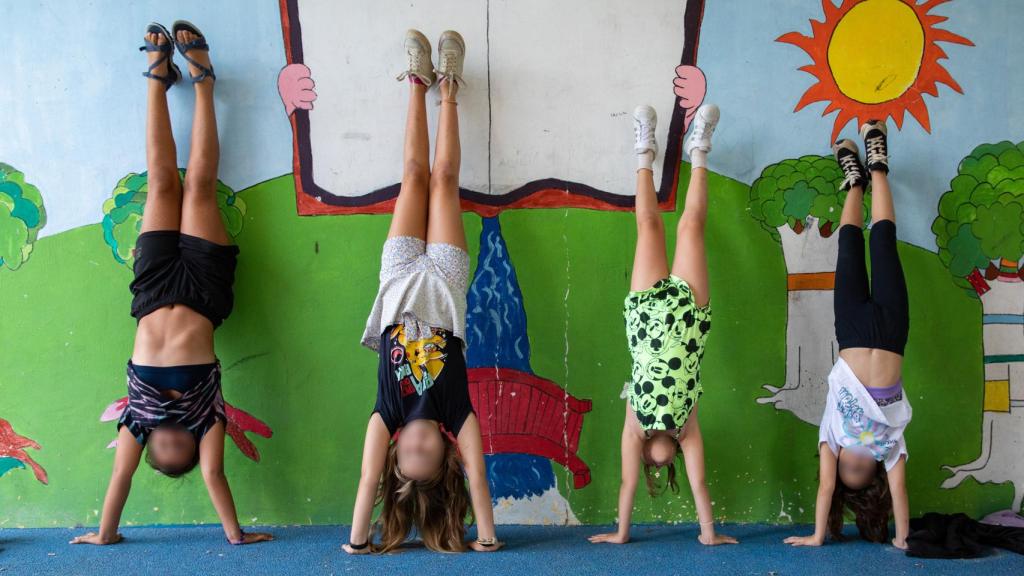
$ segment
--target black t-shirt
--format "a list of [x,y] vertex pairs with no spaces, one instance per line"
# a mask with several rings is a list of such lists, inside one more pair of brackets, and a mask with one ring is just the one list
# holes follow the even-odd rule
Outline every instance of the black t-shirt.
[[465,420],[473,411],[468,388],[467,370],[462,341],[446,330],[434,329],[432,338],[412,342],[406,341],[403,324],[389,326],[382,334],[379,348],[378,393],[374,412],[378,413],[392,435],[409,421],[427,419],[439,422],[448,432],[457,437]]

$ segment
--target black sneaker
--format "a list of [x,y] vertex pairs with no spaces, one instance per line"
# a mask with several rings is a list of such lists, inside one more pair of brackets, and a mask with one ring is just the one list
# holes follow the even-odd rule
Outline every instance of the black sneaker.
[[884,121],[870,120],[860,127],[860,134],[865,144],[866,152],[866,162],[868,170],[888,173],[887,142],[887,129]]
[[856,186],[860,186],[866,190],[868,179],[865,169],[859,158],[859,151],[856,144],[847,138],[836,142],[832,147],[834,155],[844,173],[845,177],[841,185],[841,189],[847,191]]

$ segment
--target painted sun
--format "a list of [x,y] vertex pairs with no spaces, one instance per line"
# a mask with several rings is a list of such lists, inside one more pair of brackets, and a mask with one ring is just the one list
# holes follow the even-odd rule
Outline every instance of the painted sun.
[[938,84],[944,84],[961,94],[961,88],[939,61],[948,57],[938,43],[943,42],[972,46],[971,40],[937,27],[946,17],[930,14],[934,8],[951,0],[845,0],[837,7],[832,0],[822,0],[824,21],[811,21],[811,37],[793,31],[781,36],[776,41],[794,45],[805,51],[814,62],[799,69],[814,76],[818,81],[805,92],[796,106],[795,112],[814,102],[828,102],[822,116],[838,111],[831,136],[834,141],[847,123],[856,118],[858,124],[868,120],[892,118],[898,128],[902,128],[905,113],[909,112],[926,131],[930,132],[930,119],[923,95],[938,96]]

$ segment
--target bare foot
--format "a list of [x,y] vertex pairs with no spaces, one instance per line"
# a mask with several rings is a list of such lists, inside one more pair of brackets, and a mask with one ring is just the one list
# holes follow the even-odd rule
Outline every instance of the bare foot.
[[[185,54],[190,58],[209,69],[212,69],[211,61],[208,50],[194,49],[189,49]],[[191,32],[184,30],[178,30],[176,37],[178,43],[186,44],[201,37]],[[203,71],[189,61],[188,66],[190,73],[193,77],[199,76]],[[208,77],[201,82],[194,84],[197,88],[201,85],[207,85],[212,86],[214,82],[214,78]]]

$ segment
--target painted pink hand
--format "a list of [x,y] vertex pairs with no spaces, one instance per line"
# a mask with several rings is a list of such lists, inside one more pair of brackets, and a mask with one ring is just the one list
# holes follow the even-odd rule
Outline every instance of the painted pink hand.
[[676,77],[673,82],[674,86],[674,92],[679,99],[679,106],[686,110],[683,131],[686,132],[697,110],[704,100],[707,90],[707,82],[704,74],[697,66],[681,65],[675,69]]
[[278,75],[278,91],[286,110],[286,115],[291,116],[295,109],[312,110],[317,94],[313,89],[315,84],[312,78],[310,69],[304,64],[297,63],[285,66]]
[[258,450],[245,434],[251,432],[268,439],[274,434],[267,424],[248,413],[225,402],[225,409],[227,417],[227,423],[226,432],[232,439],[245,456],[256,462],[260,462],[260,455]]
[[44,484],[48,484],[48,476],[44,469],[27,454],[24,449],[29,448],[41,451],[41,446],[36,442],[28,438],[21,436],[14,432],[12,425],[5,419],[0,418],[0,458],[5,457],[13,458],[31,467],[37,480]]

